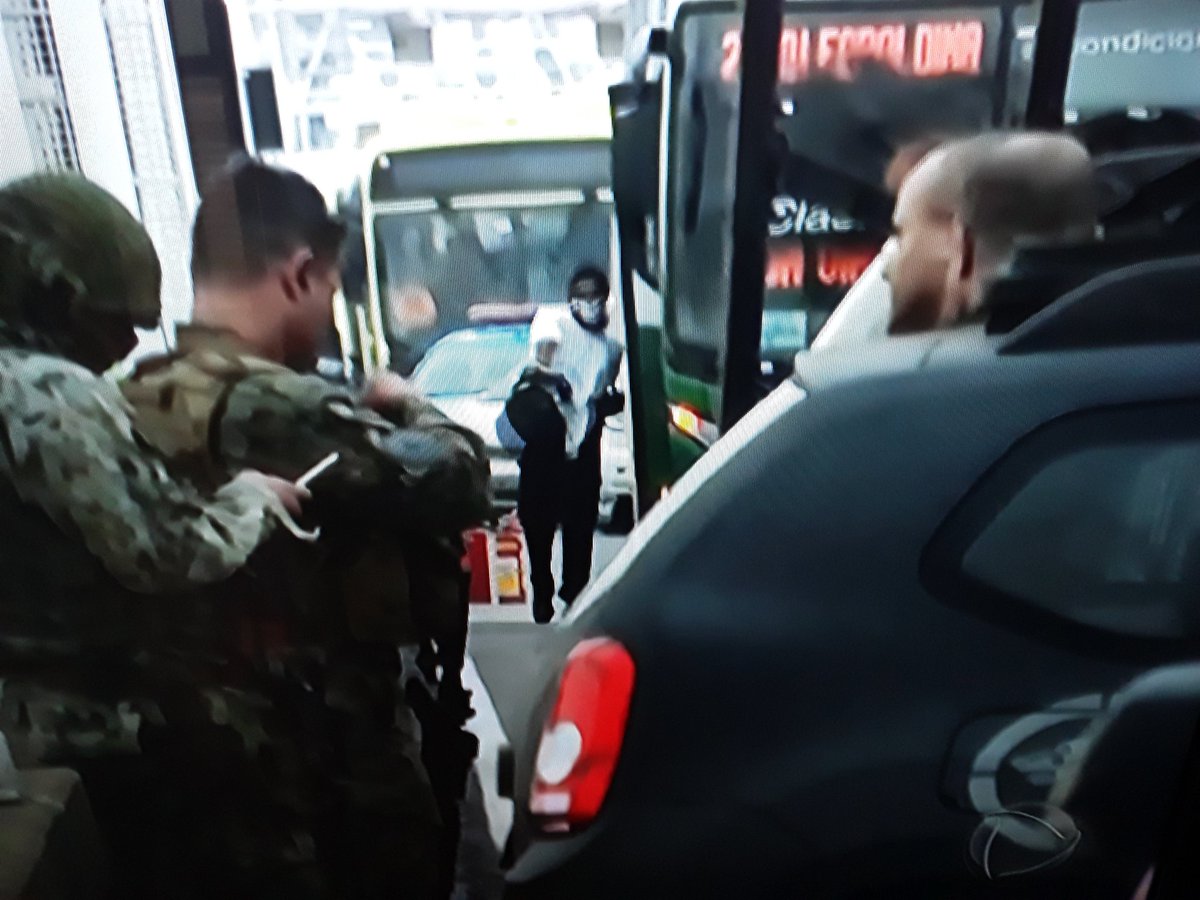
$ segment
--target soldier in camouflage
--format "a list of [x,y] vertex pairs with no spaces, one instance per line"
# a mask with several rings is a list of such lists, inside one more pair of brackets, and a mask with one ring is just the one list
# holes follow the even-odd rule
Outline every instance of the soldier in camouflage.
[[[401,683],[398,647],[429,639],[450,643],[465,641],[466,611],[462,601],[461,532],[489,514],[488,466],[482,441],[473,433],[455,425],[393,376],[378,380],[361,393],[311,375],[320,344],[330,334],[343,227],[329,216],[319,191],[299,175],[242,158],[220,173],[205,190],[194,228],[192,270],[196,287],[195,324],[180,329],[177,351],[142,364],[123,387],[142,432],[170,458],[213,485],[246,467],[293,479],[336,452],[337,462],[313,481],[307,510],[321,530],[319,546],[275,580],[319,620],[310,656],[319,657],[328,701],[344,715],[328,749],[340,768],[313,774],[333,803],[324,836],[317,834],[317,853],[326,854],[340,896],[424,897],[447,893],[447,868],[436,859],[453,842],[439,823],[450,810],[433,795]],[[464,743],[460,720],[451,729]]]
[[[142,751],[140,736],[148,723],[165,723],[164,699],[180,694],[170,676],[179,664],[162,638],[189,618],[183,605],[196,586],[219,581],[244,566],[273,533],[292,544],[288,529],[300,534],[281,500],[295,501],[294,493],[267,479],[247,475],[202,487],[174,477],[132,428],[129,409],[115,383],[98,375],[133,348],[136,326],[154,327],[159,315],[160,266],[146,232],[115,198],[80,177],[59,175],[24,179],[0,190],[0,543],[0,724],[19,765],[68,765],[80,770],[104,835],[112,844],[116,873],[151,870],[142,860],[171,856],[141,799],[151,788],[151,771],[162,768]],[[147,890],[147,896],[170,896],[168,891]]]

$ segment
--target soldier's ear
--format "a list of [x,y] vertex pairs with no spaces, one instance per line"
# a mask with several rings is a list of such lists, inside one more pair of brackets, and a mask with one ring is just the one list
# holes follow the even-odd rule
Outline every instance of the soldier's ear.
[[302,295],[309,290],[311,270],[314,259],[311,249],[304,248],[294,252],[280,268],[279,275],[284,293],[288,300],[292,302],[298,302]]

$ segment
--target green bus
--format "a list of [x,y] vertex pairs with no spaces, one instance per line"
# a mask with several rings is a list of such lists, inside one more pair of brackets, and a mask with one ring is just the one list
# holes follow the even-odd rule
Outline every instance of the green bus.
[[[778,61],[778,100],[768,152],[772,170],[759,175],[767,204],[757,396],[762,397],[792,372],[796,354],[809,348],[839,303],[889,237],[892,202],[883,180],[893,153],[907,142],[1021,123],[1029,100],[1041,4],[1029,2],[914,2],[910,0],[789,0],[784,4]],[[744,296],[731,284],[744,5],[720,0],[683,0],[672,10],[669,27],[650,31],[647,52],[625,82],[612,88],[614,192],[617,210],[622,299],[629,350],[633,452],[640,506],[643,512],[721,435],[731,298],[740,303]]]

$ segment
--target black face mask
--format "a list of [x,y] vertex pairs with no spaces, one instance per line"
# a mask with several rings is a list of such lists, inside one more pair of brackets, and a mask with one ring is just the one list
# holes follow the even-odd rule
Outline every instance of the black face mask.
[[570,310],[576,321],[585,329],[594,332],[603,332],[609,324],[608,306],[607,299],[591,298],[570,298]]

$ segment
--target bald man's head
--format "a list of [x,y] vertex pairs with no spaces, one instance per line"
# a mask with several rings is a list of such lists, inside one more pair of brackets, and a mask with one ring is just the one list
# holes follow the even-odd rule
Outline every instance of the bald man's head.
[[884,178],[885,187],[892,196],[896,196],[903,183],[916,167],[932,152],[947,141],[946,136],[932,135],[903,144],[896,149],[886,168]]
[[901,187],[893,217],[898,244],[889,269],[894,305],[892,331],[896,333],[922,331],[952,323],[976,311],[989,285],[1007,266],[1021,241],[1065,240],[1090,234],[1097,218],[1092,164],[1085,148],[1069,136],[1046,133],[993,134],[946,143],[929,153],[913,170]]

